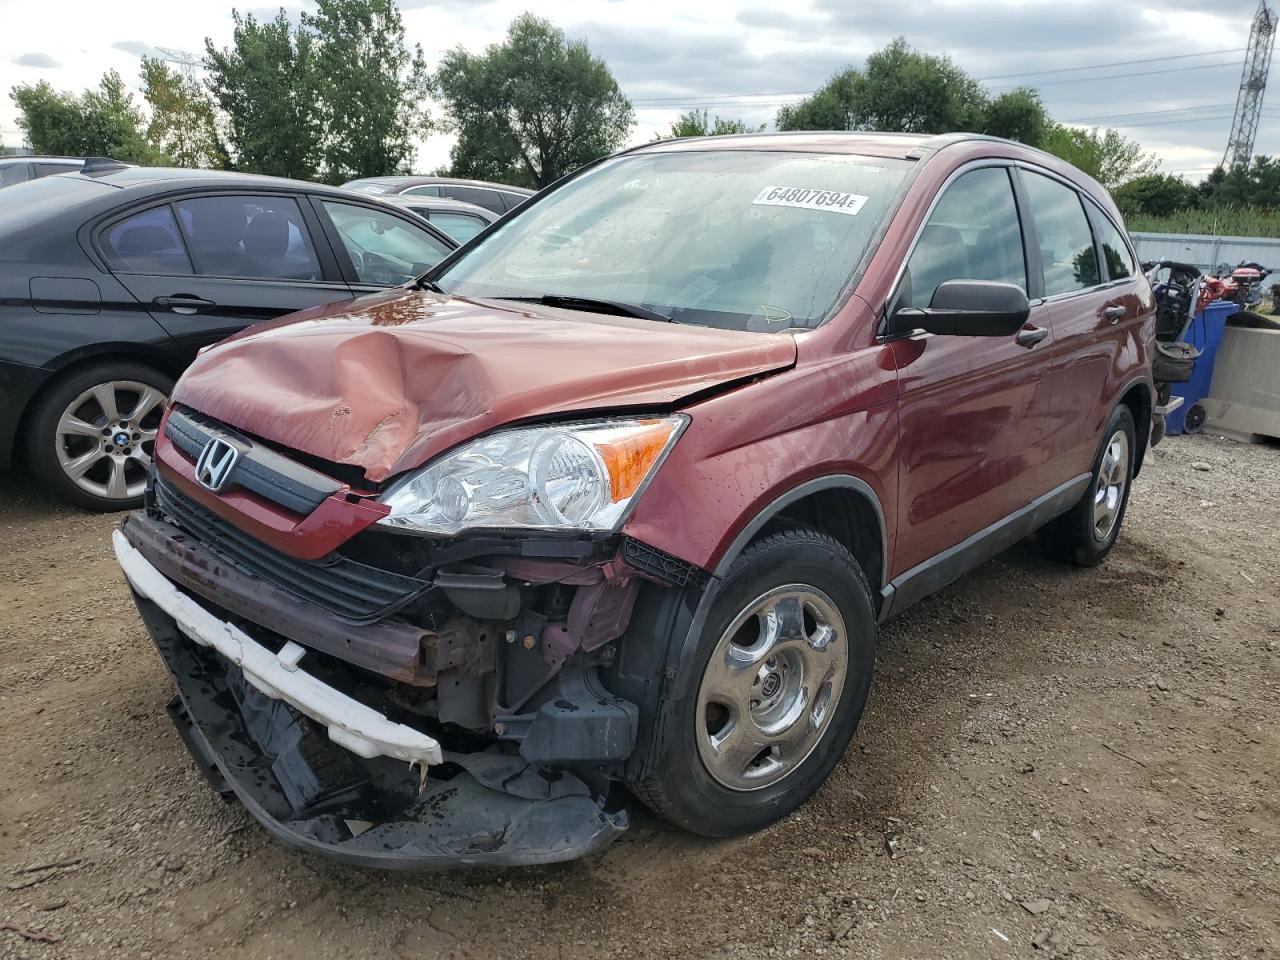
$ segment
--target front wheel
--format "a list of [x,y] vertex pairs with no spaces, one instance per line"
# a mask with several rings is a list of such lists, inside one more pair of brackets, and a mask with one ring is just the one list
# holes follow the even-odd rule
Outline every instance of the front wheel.
[[810,528],[778,528],[750,544],[733,565],[713,603],[706,624],[687,662],[671,665],[676,689],[653,722],[662,739],[657,767],[646,779],[630,784],[633,792],[664,818],[691,831],[710,836],[734,836],[758,830],[793,811],[820,787],[845,751],[864,709],[871,677],[876,629],[869,587],[857,562],[839,542]]
[[1125,514],[1132,480],[1136,447],[1136,431],[1132,412],[1122,404],[1113,411],[1103,432],[1104,441],[1095,458],[1090,484],[1079,502],[1067,512],[1046,524],[1037,534],[1042,545],[1052,557],[1080,566],[1095,566],[1100,564],[1114,546]]

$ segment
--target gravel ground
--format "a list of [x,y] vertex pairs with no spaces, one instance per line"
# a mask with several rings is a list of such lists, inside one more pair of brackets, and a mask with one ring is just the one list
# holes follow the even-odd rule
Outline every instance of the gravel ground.
[[[870,703],[855,743],[827,786],[800,812],[756,837],[715,843],[676,832],[636,808],[633,830],[603,854],[573,864],[503,873],[388,875],[343,868],[274,846],[242,809],[218,801],[199,778],[163,712],[170,687],[126,595],[107,542],[117,518],[86,515],[52,503],[24,477],[0,477],[0,878],[0,957],[44,958],[636,957],[1081,958],[1280,958],[1280,744],[1279,447],[1180,437],[1167,440],[1137,482],[1122,541],[1104,567],[1086,572],[1053,565],[1023,543],[891,623],[884,629]],[[6,923],[58,937],[58,942],[25,940]]]

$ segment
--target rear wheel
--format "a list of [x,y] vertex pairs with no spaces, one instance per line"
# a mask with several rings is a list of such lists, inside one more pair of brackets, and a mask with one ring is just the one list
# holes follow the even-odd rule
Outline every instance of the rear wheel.
[[104,512],[135,508],[141,504],[161,416],[173,385],[171,378],[151,368],[133,363],[112,363],[80,371],[55,384],[42,398],[32,417],[27,439],[28,461],[33,471],[60,497],[82,508]]
[[869,587],[857,562],[839,542],[810,528],[776,528],[747,547],[728,573],[688,662],[670,665],[676,688],[654,721],[662,741],[658,769],[630,787],[645,803],[674,824],[708,836],[733,836],[758,830],[793,811],[818,789],[845,751],[864,708],[871,677],[876,629]]
[[1039,532],[1040,542],[1049,554],[1061,560],[1081,566],[1094,566],[1102,562],[1113,546],[1118,535],[1127,505],[1133,472],[1136,432],[1132,414],[1128,407],[1121,405],[1114,410],[1103,432],[1104,441],[1095,459],[1091,481],[1080,501],[1069,511],[1044,526]]

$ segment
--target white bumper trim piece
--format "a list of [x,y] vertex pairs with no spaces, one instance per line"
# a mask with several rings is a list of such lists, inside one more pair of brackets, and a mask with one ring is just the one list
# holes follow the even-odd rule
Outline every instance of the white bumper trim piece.
[[113,534],[113,546],[119,563],[133,588],[156,604],[176,622],[181,631],[198,644],[211,647],[240,668],[249,683],[271,698],[282,700],[327,728],[331,741],[366,759],[386,755],[424,768],[442,763],[441,745],[434,738],[392,720],[297,668],[302,655],[297,644],[288,643],[277,656],[232,624],[220,620],[181,591],[161,573],[117,530]]

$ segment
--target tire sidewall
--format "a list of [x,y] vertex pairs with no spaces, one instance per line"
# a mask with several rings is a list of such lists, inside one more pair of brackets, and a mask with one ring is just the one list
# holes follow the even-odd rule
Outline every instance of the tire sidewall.
[[[1128,406],[1120,405],[1111,414],[1104,429],[1092,467],[1091,481],[1080,502],[1075,519],[1076,534],[1079,538],[1077,561],[1084,565],[1095,565],[1101,562],[1114,546],[1123,524],[1132,487],[1137,452],[1136,439],[1136,424]],[[1099,542],[1094,535],[1093,520],[1093,505],[1100,478],[1099,472],[1103,458],[1111,439],[1118,430],[1125,431],[1129,452],[1126,482],[1115,522],[1107,538]]]
[[[658,761],[666,795],[678,804],[685,826],[708,835],[730,836],[755,831],[796,809],[824,782],[845,751],[863,711],[870,685],[876,628],[868,587],[852,559],[833,542],[817,534],[790,541],[781,533],[747,549],[720,586],[696,644],[674,668],[675,685],[661,725],[665,735]],[[743,609],[771,588],[790,583],[806,584],[822,590],[835,604],[844,620],[848,657],[845,684],[834,716],[813,750],[797,768],[775,784],[750,792],[730,790],[714,779],[704,767],[697,744],[701,720],[697,715],[698,696],[705,668],[724,631]]]
[[101,512],[111,512],[132,509],[141,505],[142,497],[117,500],[97,496],[76,485],[63,471],[56,455],[57,424],[66,407],[77,395],[97,384],[113,381],[131,380],[145,383],[171,396],[175,383],[168,375],[144,364],[125,362],[110,362],[77,371],[61,378],[41,397],[31,419],[25,439],[28,466],[59,498],[85,509]]

